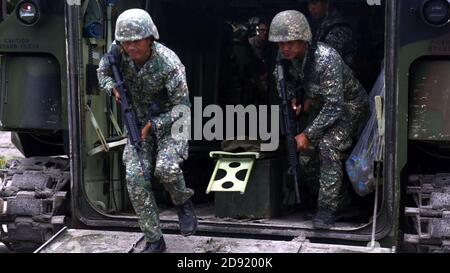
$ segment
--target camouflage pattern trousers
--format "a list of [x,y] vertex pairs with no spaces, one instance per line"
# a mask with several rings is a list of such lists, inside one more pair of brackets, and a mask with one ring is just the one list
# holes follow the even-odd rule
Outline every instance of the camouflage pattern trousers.
[[301,152],[299,158],[303,179],[306,185],[302,185],[308,192],[309,196],[318,196],[317,207],[326,208],[335,211],[351,201],[348,192],[348,185],[343,183],[343,161],[347,158],[345,153],[352,145],[353,139],[356,135],[359,128],[366,119],[367,115],[366,110],[351,119],[341,119],[324,133],[322,138],[315,140],[311,140],[311,149],[305,152]]
[[[157,178],[168,192],[174,205],[181,205],[195,194],[192,189],[186,188],[183,174],[180,165],[187,157],[188,146],[186,141],[176,141],[169,135],[155,141],[154,137],[143,142],[143,152],[145,164],[153,177]],[[123,160],[126,167],[126,175],[127,187],[132,205],[139,219],[139,225],[147,241],[152,242],[157,241],[162,235],[159,218],[159,213],[152,188],[152,181],[146,181],[142,175],[141,166],[135,148],[127,143],[123,155]]]

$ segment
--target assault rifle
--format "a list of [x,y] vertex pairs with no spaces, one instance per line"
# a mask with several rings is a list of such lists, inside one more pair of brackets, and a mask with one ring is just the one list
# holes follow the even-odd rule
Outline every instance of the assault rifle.
[[295,139],[296,133],[296,127],[293,110],[289,101],[287,95],[283,62],[283,58],[278,58],[276,67],[278,76],[277,80],[280,88],[281,101],[282,123],[282,130],[285,136],[288,155],[288,163],[289,165],[288,174],[294,177],[294,187],[296,199],[297,204],[301,202],[298,183],[299,177],[298,178],[299,170],[299,160],[297,152],[297,147]]
[[110,51],[106,54],[115,82],[115,87],[118,91],[120,95],[120,103],[124,122],[127,128],[128,133],[128,137],[131,145],[135,148],[142,171],[143,176],[146,180],[150,180],[150,175],[144,163],[143,156],[142,147],[141,132],[139,124],[136,113],[131,103],[131,97],[124,81],[123,76],[119,65],[121,60],[121,56],[118,45],[113,44]]

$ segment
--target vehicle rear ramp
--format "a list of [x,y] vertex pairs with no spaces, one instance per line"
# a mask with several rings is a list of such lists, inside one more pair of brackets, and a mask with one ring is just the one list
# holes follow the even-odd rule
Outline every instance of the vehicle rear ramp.
[[[223,237],[201,236],[193,236],[185,237],[181,235],[173,234],[164,234],[168,253],[388,253],[392,250],[385,248],[376,248],[342,245],[319,244],[310,242],[304,239],[295,239],[291,241],[282,241]],[[65,227],[48,241],[35,251],[36,253],[137,253],[141,251],[145,244],[145,240],[142,233],[134,232],[91,230],[69,229]]]

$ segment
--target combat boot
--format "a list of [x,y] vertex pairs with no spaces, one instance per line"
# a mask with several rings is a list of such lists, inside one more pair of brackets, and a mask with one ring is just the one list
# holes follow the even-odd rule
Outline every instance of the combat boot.
[[335,213],[329,209],[325,208],[319,207],[316,214],[313,219],[312,222],[314,228],[321,229],[329,229],[335,226]]
[[196,231],[197,227],[197,218],[194,211],[194,206],[191,200],[189,198],[186,202],[181,205],[176,206],[177,214],[178,214],[180,230],[182,235],[185,236],[193,235]]
[[146,244],[144,248],[141,252],[142,253],[161,253],[165,251],[166,250],[166,246],[164,238],[161,236],[162,237],[158,240],[154,242],[146,242]]

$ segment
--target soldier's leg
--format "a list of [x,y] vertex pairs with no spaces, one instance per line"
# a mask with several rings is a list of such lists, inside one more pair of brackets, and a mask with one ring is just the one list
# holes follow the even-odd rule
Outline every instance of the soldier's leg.
[[320,165],[320,186],[318,202],[319,207],[326,208],[334,212],[336,212],[346,195],[345,194],[346,189],[343,184],[343,173],[344,171],[342,163],[343,159],[343,154],[351,145],[353,128],[347,124],[339,122],[327,132],[319,143]]
[[324,135],[319,144],[320,164],[320,186],[318,200],[318,209],[312,221],[314,228],[328,229],[334,226],[336,217],[336,213],[344,197],[343,193],[344,189],[342,180],[343,174],[342,157],[342,153],[346,148],[350,147],[351,141],[351,137],[341,137],[348,134],[345,127],[335,126]]
[[299,157],[300,169],[301,178],[300,179],[302,185],[299,185],[308,191],[308,195],[317,196],[319,191],[319,178],[320,162],[319,157],[318,150],[315,143],[311,143],[313,148],[306,151],[300,153]]
[[[146,181],[142,175],[141,167],[135,150],[132,146],[127,144],[124,151],[123,160],[126,167],[126,175],[127,187],[131,202],[138,217],[139,226],[144,234],[147,241],[150,242],[154,242],[161,238],[162,234],[159,224],[159,215],[157,206],[151,187],[151,181]],[[152,151],[149,143],[144,143],[145,164],[150,172],[151,174],[152,168],[151,164],[152,160]]]
[[187,141],[177,141],[169,136],[158,140],[158,144],[154,175],[155,175],[169,193],[172,201],[174,205],[180,205],[186,202],[194,194],[193,190],[186,188],[184,177],[180,166],[187,156]]
[[312,217],[317,207],[317,200],[319,189],[319,166],[320,168],[318,151],[315,147],[313,142],[312,144],[313,148],[303,152],[299,153],[300,171],[300,183],[299,188],[301,200],[300,211],[306,211],[306,217]]
[[197,227],[197,219],[194,210],[194,206],[190,198],[194,194],[193,190],[186,188],[184,177],[180,165],[187,157],[187,141],[176,141],[169,136],[158,140],[158,149],[155,167],[155,175],[164,186],[169,193],[174,204],[176,206],[181,234],[185,236],[193,235],[196,231]]
[[339,209],[342,209],[344,204],[348,205],[351,201],[348,189],[348,185],[344,183],[343,178],[344,170],[342,164],[344,159],[344,152],[351,147],[352,142],[352,138],[356,133],[357,129],[364,120],[364,111],[357,113],[345,117],[326,132],[319,144],[320,162],[320,186],[318,202],[319,209],[313,220],[313,227],[328,229],[333,226]]

